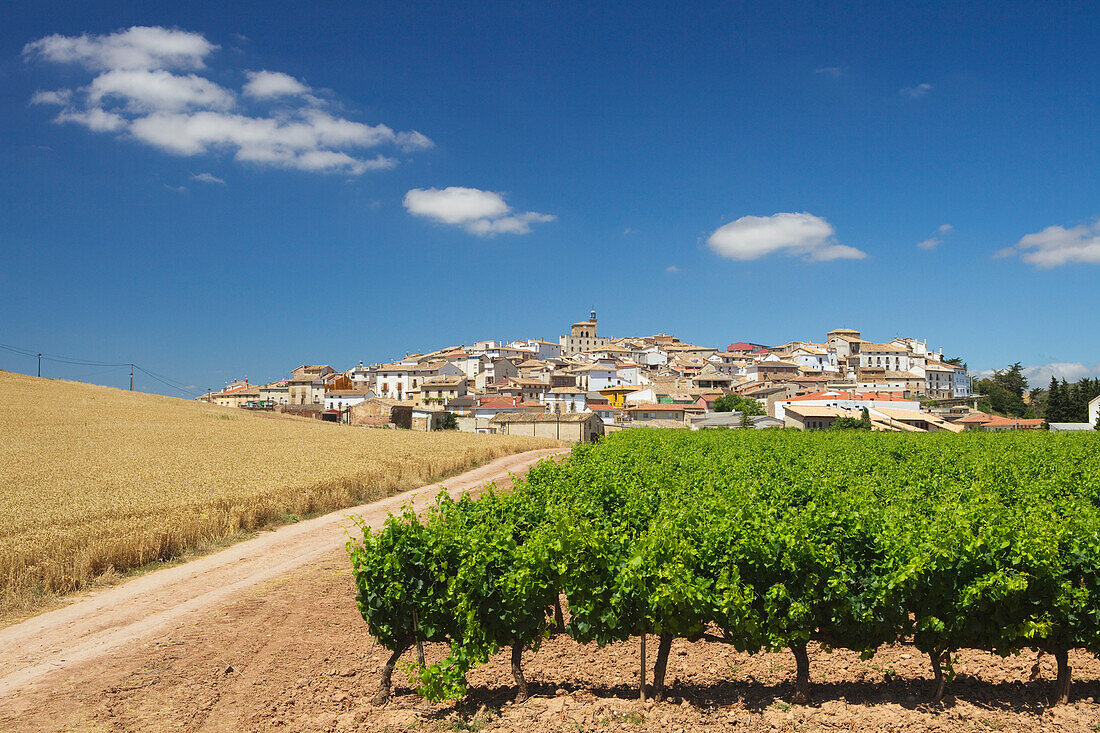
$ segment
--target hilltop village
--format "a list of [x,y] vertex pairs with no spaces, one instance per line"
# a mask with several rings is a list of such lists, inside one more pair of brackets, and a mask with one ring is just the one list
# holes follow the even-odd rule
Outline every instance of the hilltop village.
[[608,432],[638,426],[687,429],[792,427],[802,429],[826,429],[840,419],[861,421],[874,430],[914,432],[960,431],[970,426],[990,430],[1038,428],[1042,421],[1002,418],[977,412],[969,375],[959,358],[950,359],[914,337],[877,342],[864,339],[860,331],[840,327],[827,333],[823,342],[795,341],[775,346],[738,341],[723,349],[691,344],[666,334],[619,338],[599,334],[594,310],[587,319],[576,323],[556,341],[528,339],[504,343],[492,340],[405,356],[402,360],[338,370],[328,365],[301,365],[287,379],[259,386],[240,380],[198,398],[219,405],[290,412],[360,426],[537,435],[587,443]]

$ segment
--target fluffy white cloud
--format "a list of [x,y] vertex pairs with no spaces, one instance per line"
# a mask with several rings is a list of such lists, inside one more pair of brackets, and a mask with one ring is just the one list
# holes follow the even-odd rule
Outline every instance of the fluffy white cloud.
[[135,26],[112,34],[71,36],[51,35],[24,45],[23,54],[25,58],[36,57],[56,63],[75,63],[94,71],[121,69],[202,69],[205,57],[219,47],[208,42],[202,34],[167,28]]
[[821,67],[814,69],[814,73],[834,78],[838,78],[844,75],[843,69],[838,66],[830,66],[828,67]]
[[525,234],[531,232],[531,224],[553,221],[555,216],[533,212],[513,213],[501,195],[495,192],[465,187],[450,187],[443,189],[411,189],[404,198],[404,206],[410,214],[426,217],[445,224],[461,226],[474,235],[483,236],[507,233],[514,234]]
[[501,216],[509,212],[509,207],[498,193],[463,187],[449,187],[445,189],[411,189],[405,196],[404,205],[411,214],[428,217],[447,224],[460,224],[484,218]]
[[[175,155],[191,156],[223,152],[242,162],[307,171],[360,175],[367,171],[393,168],[398,161],[381,154],[364,156],[361,150],[388,145],[407,152],[431,148],[435,143],[418,131],[397,132],[383,124],[371,125],[339,117],[325,110],[326,102],[309,94],[309,88],[289,75],[273,71],[246,72],[248,79],[240,95],[198,74],[172,71],[204,68],[206,58],[218,47],[199,34],[174,29],[135,27],[109,35],[51,36],[26,44],[24,59],[79,64],[96,73],[87,87],[36,93],[30,102],[62,106],[55,122],[80,124],[95,132],[116,132]],[[291,106],[274,114],[254,114],[241,100],[289,99]],[[522,228],[525,224],[521,221],[494,224],[501,231]]]
[[179,75],[163,70],[113,70],[97,76],[86,90],[88,103],[95,107],[101,107],[113,100],[119,100],[127,110],[133,112],[178,111],[191,108],[208,109],[228,109],[234,106],[235,98],[231,92],[203,77],[193,74]]
[[707,242],[712,250],[722,256],[741,261],[753,260],[776,253],[792,256],[801,256],[804,261],[826,261],[840,259],[863,259],[867,255],[857,248],[836,243],[833,237],[834,229],[826,220],[808,213],[778,213],[767,217],[744,216],[721,227],[709,236]]
[[127,124],[125,120],[117,114],[96,108],[85,110],[64,109],[55,118],[55,122],[62,123],[74,123],[82,125],[94,132],[116,132],[124,128]]
[[928,83],[922,83],[917,85],[903,88],[899,92],[901,95],[916,99],[924,96],[932,90],[933,86]]
[[1026,235],[1017,244],[996,252],[995,257],[1003,257],[1019,255],[1022,260],[1040,269],[1047,269],[1071,263],[1100,264],[1100,220],[1090,225],[1082,224],[1068,229],[1061,226],[1050,226],[1039,232]]
[[298,95],[309,92],[310,88],[291,76],[280,72],[263,71],[245,71],[248,81],[244,86],[242,91],[248,96],[261,99]]
[[207,172],[203,172],[196,174],[192,174],[190,179],[197,181],[210,184],[218,184],[225,185],[226,181]]
[[942,236],[951,232],[954,228],[949,224],[942,224],[937,229],[938,236],[934,236],[917,243],[917,246],[922,249],[929,250],[935,249],[943,241]]

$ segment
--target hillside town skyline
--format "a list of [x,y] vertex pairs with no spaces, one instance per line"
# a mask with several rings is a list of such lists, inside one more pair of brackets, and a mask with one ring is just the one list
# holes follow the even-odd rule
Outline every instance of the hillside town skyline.
[[276,410],[362,426],[432,430],[450,427],[471,432],[524,432],[562,437],[564,430],[578,441],[626,427],[686,428],[781,427],[822,430],[839,421],[861,421],[870,429],[915,432],[959,432],[965,429],[1034,429],[1045,425],[1041,418],[997,415],[982,411],[962,354],[948,357],[926,339],[899,337],[882,342],[866,338],[857,328],[833,328],[819,341],[792,340],[777,346],[738,340],[722,347],[693,344],[665,332],[639,336],[614,336],[601,332],[594,308],[586,319],[574,322],[556,339],[482,340],[341,370],[327,364],[303,364],[291,370],[290,377],[261,385],[240,379],[198,399],[229,407]]

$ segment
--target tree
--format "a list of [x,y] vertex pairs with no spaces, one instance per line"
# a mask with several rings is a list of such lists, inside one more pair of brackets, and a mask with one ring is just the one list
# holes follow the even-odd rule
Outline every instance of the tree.
[[865,420],[861,418],[845,417],[836,417],[828,429],[833,430],[871,430],[871,423],[869,419]]
[[741,418],[739,427],[745,429],[751,429],[755,427],[752,417],[748,412],[742,410],[741,414]]
[[732,394],[728,394],[720,397],[714,402],[713,408],[715,412],[726,412],[739,411],[747,414],[751,416],[761,416],[766,415],[766,411],[762,403],[755,399]]
[[737,404],[736,409],[751,416],[761,416],[766,415],[766,411],[763,405],[757,400],[753,398],[741,398]]
[[1028,382],[1022,371],[1022,367],[1020,362],[1016,362],[1006,370],[999,370],[995,372],[994,380],[998,382],[1004,389],[1022,400],[1023,394],[1028,388]]
[[980,403],[982,408],[992,412],[1015,417],[1026,417],[1030,411],[1022,396],[1028,387],[1027,379],[1023,374],[1021,363],[1017,362],[1007,369],[995,370],[992,377],[981,379],[977,382],[976,394],[981,394],[987,398]]
[[1047,423],[1064,421],[1065,407],[1065,394],[1057,379],[1052,375],[1045,408],[1043,414]]
[[721,395],[714,403],[713,408],[715,412],[730,412],[734,411],[738,400],[738,396],[731,394]]
[[443,418],[441,424],[441,429],[448,430],[457,430],[458,427],[456,418],[454,414],[448,411]]

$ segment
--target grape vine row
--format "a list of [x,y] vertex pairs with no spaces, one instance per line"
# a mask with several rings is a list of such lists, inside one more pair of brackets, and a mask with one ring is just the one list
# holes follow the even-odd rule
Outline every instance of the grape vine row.
[[[520,657],[554,632],[599,645],[636,638],[658,637],[651,692],[662,697],[669,650],[674,637],[730,644],[744,652],[791,649],[796,661],[795,702],[810,699],[808,641],[870,654],[881,645],[905,640],[927,655],[936,678],[933,701],[942,698],[956,648],[979,648],[1006,656],[1029,647],[1053,654],[1058,664],[1056,701],[1068,701],[1071,675],[1067,655],[1072,648],[1100,654],[1100,436],[1037,433],[937,435],[803,433],[786,431],[667,431],[639,429],[610,436],[596,446],[577,446],[564,462],[541,461],[506,494],[490,490],[477,499],[440,496],[422,518],[408,510],[349,543],[360,611],[371,632],[391,653],[375,701],[389,699],[393,666],[405,650],[428,641],[448,643],[447,659],[427,666],[422,655],[413,675],[418,692],[431,701],[465,696],[467,671],[509,646],[520,700],[528,695]],[[639,694],[646,695],[644,662],[639,670]],[[558,602],[567,599],[568,624]]]

